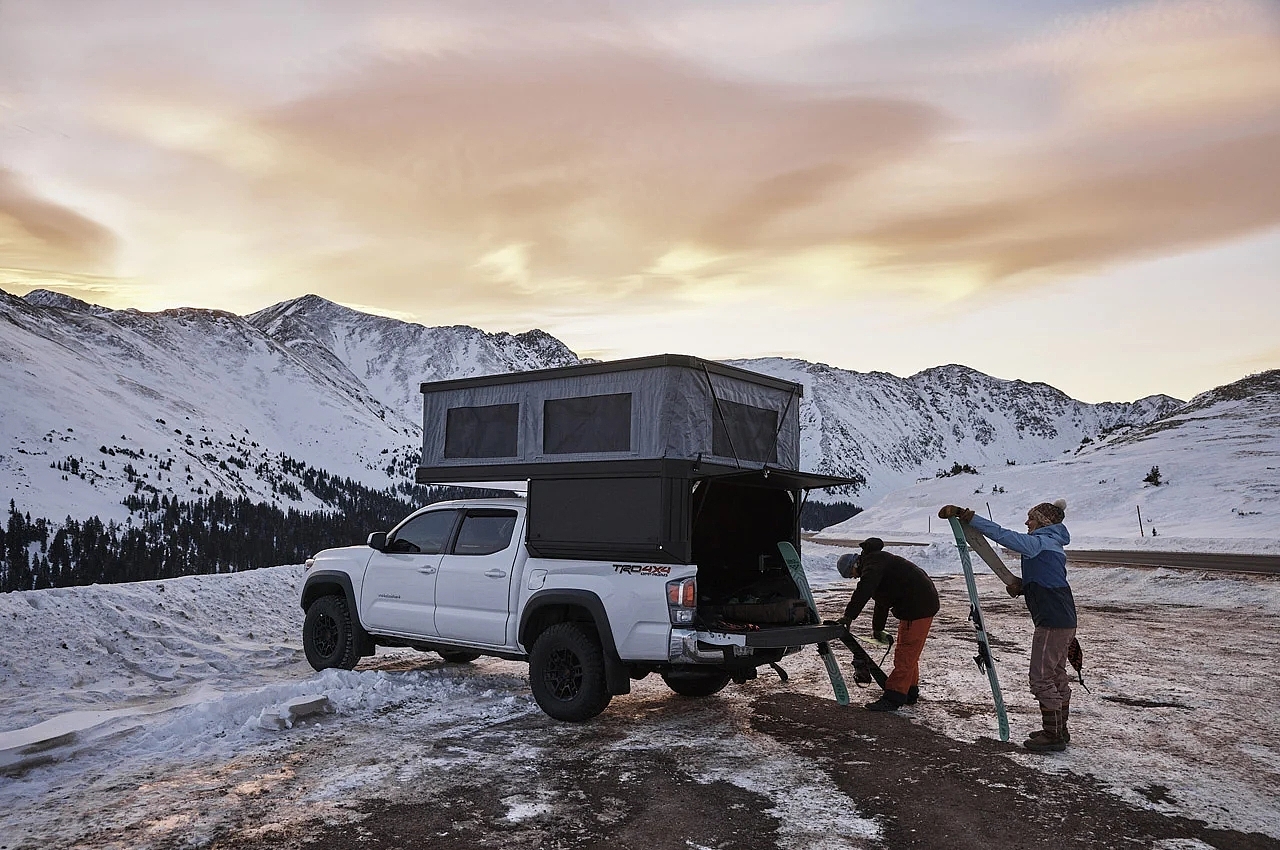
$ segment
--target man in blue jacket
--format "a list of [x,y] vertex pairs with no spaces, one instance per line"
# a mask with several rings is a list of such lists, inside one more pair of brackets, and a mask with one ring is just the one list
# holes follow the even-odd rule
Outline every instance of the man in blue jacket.
[[1022,579],[1020,589],[1016,584],[1009,590],[1012,595],[1023,594],[1035,625],[1029,673],[1030,688],[1041,707],[1043,730],[1032,734],[1023,746],[1032,751],[1063,751],[1070,738],[1067,727],[1071,691],[1067,672],[1068,650],[1075,636],[1077,616],[1073,595],[1066,576],[1066,555],[1063,547],[1070,542],[1070,535],[1064,523],[1066,502],[1040,503],[1029,510],[1026,522],[1027,535],[1006,529],[964,508],[948,504],[939,511],[940,519],[958,518],[995,542],[1021,554]]

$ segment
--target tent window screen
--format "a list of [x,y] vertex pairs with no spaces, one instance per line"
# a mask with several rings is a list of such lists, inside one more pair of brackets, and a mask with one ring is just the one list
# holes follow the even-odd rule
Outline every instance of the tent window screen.
[[504,404],[476,407],[462,407],[448,409],[446,419],[445,458],[477,458],[516,457],[519,419],[519,404]]
[[719,412],[715,411],[713,402],[713,454],[723,457],[736,457],[741,460],[769,463],[777,463],[778,410],[760,408],[721,399],[718,403]]
[[631,451],[631,393],[623,393],[549,400],[544,402],[543,421],[543,454],[626,452]]

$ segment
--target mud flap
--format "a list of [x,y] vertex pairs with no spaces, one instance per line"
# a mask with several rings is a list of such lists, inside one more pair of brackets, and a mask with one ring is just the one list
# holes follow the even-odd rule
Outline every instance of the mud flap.
[[604,654],[606,687],[610,695],[622,695],[631,693],[631,674],[625,664],[615,655],[606,651]]

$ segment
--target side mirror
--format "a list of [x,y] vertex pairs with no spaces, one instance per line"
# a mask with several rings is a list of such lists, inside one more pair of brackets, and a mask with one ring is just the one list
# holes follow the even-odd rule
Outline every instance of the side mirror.
[[371,548],[380,552],[385,551],[387,543],[387,532],[375,532],[370,534],[367,540],[367,545]]

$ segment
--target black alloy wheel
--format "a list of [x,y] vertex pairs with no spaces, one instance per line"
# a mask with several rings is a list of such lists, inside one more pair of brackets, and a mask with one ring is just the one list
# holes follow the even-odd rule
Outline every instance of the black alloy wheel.
[[542,676],[545,689],[558,700],[571,701],[581,692],[583,681],[583,669],[580,660],[570,649],[558,648],[551,652]]
[[345,597],[338,595],[324,595],[313,601],[306,611],[303,628],[304,651],[308,661],[316,671],[331,668],[354,669],[364,651],[367,637],[351,615]]
[[312,631],[313,637],[313,644],[317,653],[322,656],[328,657],[334,655],[337,649],[340,638],[340,631],[337,621],[326,612],[318,612],[315,618]]
[[575,622],[561,622],[548,627],[536,640],[530,654],[530,685],[535,699],[544,712],[556,719],[572,722],[580,722],[597,716],[612,700],[606,683],[603,651],[594,630],[589,625]]

